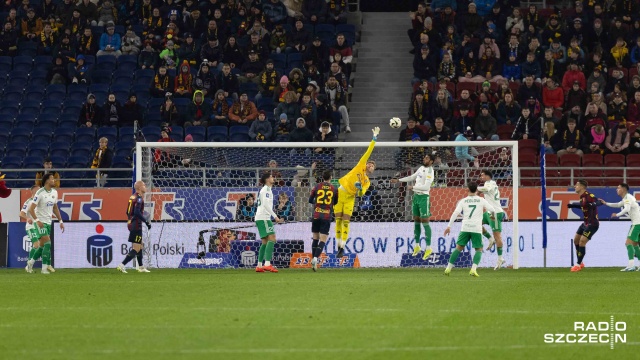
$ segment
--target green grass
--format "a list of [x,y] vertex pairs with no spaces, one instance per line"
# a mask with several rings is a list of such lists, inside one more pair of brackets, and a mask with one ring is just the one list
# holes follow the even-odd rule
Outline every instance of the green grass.
[[[0,359],[161,359],[192,358],[215,359],[490,359],[637,359],[640,346],[639,273],[621,273],[616,269],[590,269],[576,274],[564,269],[479,270],[481,278],[470,278],[466,269],[454,269],[450,277],[443,276],[441,269],[324,270],[319,272],[284,270],[277,274],[259,274],[243,270],[154,270],[149,274],[130,273],[125,275],[112,270],[61,270],[46,277],[38,273],[30,275],[18,270],[0,270]],[[610,314],[627,323],[627,342],[611,350],[608,345],[551,345],[543,343],[543,333],[573,333],[573,321],[609,321]]]

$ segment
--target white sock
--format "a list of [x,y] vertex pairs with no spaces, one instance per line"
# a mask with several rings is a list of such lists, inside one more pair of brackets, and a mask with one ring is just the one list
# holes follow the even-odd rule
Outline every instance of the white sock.
[[317,257],[313,257],[313,261],[317,261]]
[[426,251],[431,250],[431,246],[429,245],[428,246],[427,245],[425,249]]
[[635,260],[631,259],[633,260],[629,260],[629,261],[628,267],[632,267],[636,266],[633,264],[635,264]]
[[502,261],[504,260],[503,255],[499,255],[498,258],[501,262]]
[[29,265],[33,265],[35,262],[35,260],[33,259],[29,259],[28,262]]
[[475,271],[477,268],[477,264],[473,264],[471,270]]
[[449,270],[453,268],[454,265],[450,263],[447,264],[447,269]]
[[270,261],[265,261],[264,263],[265,265],[263,266],[270,266],[271,265]]

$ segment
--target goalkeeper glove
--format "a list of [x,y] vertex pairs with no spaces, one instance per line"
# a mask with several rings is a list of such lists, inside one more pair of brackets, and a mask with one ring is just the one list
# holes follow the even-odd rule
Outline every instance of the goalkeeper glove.
[[356,181],[358,182],[355,182],[355,185],[356,189],[360,190],[361,192],[362,188],[362,185],[360,181]]
[[147,222],[146,225],[149,231],[151,229],[151,225],[150,222]]
[[374,127],[376,128],[372,129],[373,135],[373,140],[376,141],[377,139],[378,134],[380,133],[380,128],[378,127]]

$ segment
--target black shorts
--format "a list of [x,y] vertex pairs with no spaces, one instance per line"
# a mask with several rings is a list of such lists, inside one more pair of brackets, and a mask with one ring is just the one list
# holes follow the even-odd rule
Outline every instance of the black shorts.
[[589,225],[581,224],[579,228],[576,233],[577,234],[585,237],[590,240],[593,236],[598,230],[599,229],[599,225]]
[[132,230],[129,235],[128,242],[133,243],[142,244],[142,230]]
[[312,233],[318,233],[326,235],[330,234],[329,233],[331,222],[330,220],[317,219],[313,219],[312,222]]

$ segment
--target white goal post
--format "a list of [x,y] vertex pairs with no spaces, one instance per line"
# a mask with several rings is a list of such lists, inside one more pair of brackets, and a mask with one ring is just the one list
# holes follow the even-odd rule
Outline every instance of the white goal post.
[[[257,237],[251,216],[252,198],[258,192],[260,173],[270,171],[277,175],[273,191],[278,211],[288,209],[285,224],[276,226],[276,236],[280,241],[280,267],[305,267],[311,241],[309,192],[324,170],[331,170],[334,182],[353,168],[369,146],[367,142],[297,143],[265,142],[138,142],[136,146],[134,180],[142,180],[147,184],[146,207],[154,223],[152,231],[144,236],[147,248],[160,244],[182,241],[186,255],[179,267],[250,267],[255,260],[252,247]],[[371,187],[363,197],[357,199],[351,225],[352,242],[348,243],[346,253],[352,253],[345,263],[350,267],[443,266],[459,230],[458,221],[447,239],[443,239],[443,231],[457,201],[466,196],[466,183],[471,180],[479,181],[480,170],[491,169],[501,191],[501,201],[508,219],[503,225],[506,264],[516,269],[520,266],[519,254],[523,239],[518,235],[519,175],[517,141],[477,141],[461,142],[449,141],[444,142],[377,142],[370,159],[376,161],[376,170],[371,176]],[[432,244],[435,253],[425,263],[420,257],[412,258],[410,252],[415,243],[411,210],[412,193],[404,184],[390,180],[409,175],[419,167],[426,153],[437,155],[436,180],[432,187],[431,206]],[[327,267],[340,267],[341,262],[331,257],[335,252],[333,223],[326,247]],[[494,248],[483,254],[482,266],[491,267],[497,255]],[[161,258],[153,258],[147,253],[146,260],[150,267],[172,267]],[[463,147],[479,162],[457,159],[455,148]],[[419,241],[425,241],[423,232]],[[462,264],[470,264],[470,258]],[[275,260],[279,250],[276,246]]]

